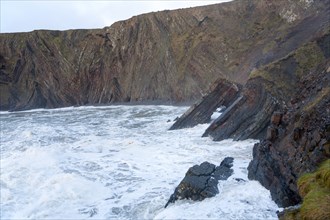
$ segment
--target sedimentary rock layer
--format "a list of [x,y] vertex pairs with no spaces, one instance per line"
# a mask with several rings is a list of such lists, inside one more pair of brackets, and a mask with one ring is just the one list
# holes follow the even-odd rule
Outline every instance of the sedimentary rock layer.
[[272,197],[279,205],[284,207],[296,204],[301,201],[297,187],[297,180],[302,174],[314,171],[320,163],[330,157],[330,61],[328,60],[325,64],[321,64],[317,69],[303,77],[299,84],[299,90],[291,100],[289,107],[285,109],[278,125],[273,125],[274,134],[254,146],[253,153],[253,159],[248,168],[249,172],[249,178],[259,180],[271,193]]
[[[256,138],[262,140],[260,144],[255,145],[253,153],[253,159],[249,167],[249,178],[259,180],[271,193],[272,197],[279,205],[284,207],[297,204],[300,200],[297,189],[296,182],[299,176],[306,172],[311,172],[324,160],[330,157],[330,103],[330,46],[330,31],[328,26],[323,33],[316,36],[310,41],[302,45],[292,52],[280,59],[252,71],[250,78],[239,94],[237,99],[229,105],[219,118],[214,121],[205,132],[203,136],[211,136],[214,140],[219,141],[228,138],[239,140],[250,138]],[[211,92],[209,98],[213,97],[215,104],[217,95]],[[205,106],[198,106],[198,108],[207,109],[207,102]]]
[[219,80],[218,79],[210,89],[210,91],[207,96],[203,97],[200,101],[191,106],[189,110],[186,112],[179,118],[176,121],[171,127],[170,130],[192,127],[196,125],[210,122],[212,114],[219,108],[223,106],[229,106],[232,102],[236,100],[236,99],[239,94],[241,86],[223,79]]
[[252,69],[271,62],[287,54],[319,32],[326,23],[325,17],[327,1],[272,1],[246,0],[181,10],[157,12],[137,16],[125,21],[121,21],[103,29],[56,31],[41,30],[25,33],[0,34],[0,110],[18,110],[43,107],[52,108],[73,105],[100,104],[128,101],[156,100],[171,102],[198,100],[216,79],[224,78],[234,82],[245,84]]

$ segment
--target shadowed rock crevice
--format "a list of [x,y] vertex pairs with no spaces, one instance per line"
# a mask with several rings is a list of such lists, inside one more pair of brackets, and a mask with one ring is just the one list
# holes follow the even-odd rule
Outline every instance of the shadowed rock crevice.
[[166,204],[165,209],[170,203],[174,203],[177,199],[190,199],[194,201],[201,201],[207,198],[212,197],[219,193],[217,185],[219,180],[227,180],[232,174],[234,170],[230,168],[233,166],[233,157],[227,157],[221,162],[220,166],[216,166],[208,162],[203,162],[202,164],[191,167],[187,172],[184,178],[176,188],[174,192]]

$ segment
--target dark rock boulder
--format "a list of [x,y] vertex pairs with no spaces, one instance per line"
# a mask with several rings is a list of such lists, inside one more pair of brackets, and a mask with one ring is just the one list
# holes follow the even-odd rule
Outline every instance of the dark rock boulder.
[[232,102],[236,99],[239,93],[241,86],[223,79],[219,79],[212,86],[208,95],[203,97],[199,102],[190,107],[188,111],[184,113],[181,117],[177,119],[175,123],[171,126],[170,130],[178,129],[196,126],[198,124],[209,123],[211,119],[212,114],[216,111],[216,109],[222,106],[230,106]]
[[216,179],[219,180],[226,180],[228,179],[231,174],[232,176],[233,170],[231,168],[233,165],[233,158],[231,157],[227,157],[221,162],[220,166],[216,167],[216,168],[213,174]]
[[170,198],[165,206],[165,209],[170,203],[174,203],[177,199],[190,199],[196,201],[200,201],[206,198],[212,197],[219,193],[218,186],[218,180],[226,180],[234,172],[231,168],[233,165],[233,158],[227,157],[221,162],[220,166],[216,167],[215,165],[208,162],[203,162],[202,164],[191,167],[187,172],[184,178],[176,188],[174,192],[170,197]]

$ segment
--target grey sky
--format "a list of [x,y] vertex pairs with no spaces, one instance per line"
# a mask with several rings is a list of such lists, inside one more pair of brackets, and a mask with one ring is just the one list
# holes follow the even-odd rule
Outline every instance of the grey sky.
[[191,7],[218,3],[230,0],[206,0],[202,1],[176,0],[165,1],[141,0],[124,0],[120,1],[106,0],[73,1],[71,0],[39,0],[35,1],[25,0],[1,0],[1,22],[0,33],[17,32],[24,32],[39,29],[64,30],[69,29],[103,28],[105,26],[109,26],[116,21],[127,19],[135,15],[155,11],[159,11],[169,9],[174,9]]

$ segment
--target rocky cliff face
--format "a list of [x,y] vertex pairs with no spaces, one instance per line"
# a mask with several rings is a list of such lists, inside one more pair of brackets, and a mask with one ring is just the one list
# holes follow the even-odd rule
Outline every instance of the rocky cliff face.
[[253,155],[253,159],[249,166],[249,178],[258,180],[267,188],[271,191],[272,197],[280,206],[285,207],[299,203],[301,199],[298,193],[297,180],[302,174],[315,171],[320,163],[330,157],[330,59],[328,61],[319,65],[313,72],[308,73],[298,82],[298,92],[294,95],[289,103],[289,107],[285,109],[279,117],[276,123],[272,123],[268,130],[267,138],[254,146]]
[[36,31],[30,33],[0,34],[0,110],[19,110],[40,107],[51,108],[73,105],[100,104],[124,101],[159,100],[164,101],[186,101],[200,98],[212,82],[218,79],[206,96],[177,121],[173,128],[181,128],[207,122],[215,109],[222,105],[227,107],[221,116],[213,122],[203,135],[210,136],[217,141],[229,138],[239,140],[249,138],[258,138],[263,140],[254,147],[252,161],[249,167],[249,178],[258,180],[271,191],[272,198],[281,206],[289,206],[299,202],[300,198],[297,192],[296,181],[302,173],[313,171],[319,163],[330,156],[330,120],[329,91],[330,79],[330,30],[329,26],[330,2],[319,0],[290,0],[286,1],[258,0],[246,0],[181,10],[152,13],[134,17],[126,21],[117,22],[110,27],[96,30]]
[[28,33],[0,34],[0,110],[20,110],[40,107],[51,108],[73,105],[98,104],[127,101],[156,100],[177,102],[199,99],[213,81],[219,78],[224,78],[234,82],[245,84],[252,69],[271,62],[285,55],[307,41],[327,23],[324,17],[326,1],[267,1],[247,0],[181,10],[157,12],[134,17],[128,20],[118,22],[109,27],[95,30],[35,31]]
[[[249,166],[249,178],[257,180],[271,191],[272,197],[279,206],[285,207],[299,203],[300,199],[297,188],[297,179],[304,173],[314,171],[319,163],[330,157],[330,135],[329,131],[330,121],[329,83],[330,75],[330,32],[328,14],[319,14],[305,19],[306,25],[310,25],[313,19],[324,22],[317,31],[309,34],[310,40],[297,46],[293,51],[274,61],[257,67],[250,72],[249,79],[237,96],[235,100],[227,105],[227,109],[207,129],[203,136],[210,136],[216,141],[231,138],[238,140],[253,138],[262,140],[260,144],[256,144],[253,151],[253,159]],[[217,104],[217,97],[226,95],[223,93],[216,95],[216,89],[203,99],[209,101],[203,106],[198,105],[186,113],[185,117],[193,121],[198,117],[192,113],[198,109],[207,109],[209,102]],[[323,10],[329,12],[329,2]]]

